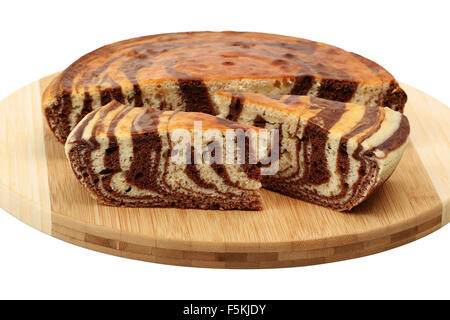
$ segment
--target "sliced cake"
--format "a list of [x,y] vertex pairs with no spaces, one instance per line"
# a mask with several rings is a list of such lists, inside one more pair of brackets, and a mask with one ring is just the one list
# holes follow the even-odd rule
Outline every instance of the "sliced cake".
[[[104,204],[119,206],[142,207],[173,207],[184,208],[261,210],[260,183],[260,169],[256,162],[250,163],[249,155],[257,140],[245,139],[245,135],[251,130],[256,133],[262,129],[239,124],[202,113],[170,111],[161,111],[151,108],[136,108],[125,106],[114,100],[107,105],[93,111],[81,120],[68,137],[65,148],[67,156],[77,178],[90,192]],[[240,145],[238,137],[222,142],[229,133],[244,134],[244,144]],[[243,160],[238,161],[238,152],[243,151]]]
[[391,74],[377,64],[356,54],[325,44],[297,38],[278,35],[246,32],[195,32],[154,35],[117,42],[100,48],[80,58],[66,69],[49,85],[44,94],[42,104],[50,128],[61,142],[65,142],[70,132],[85,115],[114,99],[130,106],[149,106],[164,110],[195,111],[217,114],[216,106],[210,96],[216,91],[306,95],[344,102],[348,102],[371,106],[383,106],[402,111],[406,101],[406,95]]
[[390,176],[396,167],[404,151],[410,130],[407,118],[402,114],[387,108],[365,107],[360,105],[332,101],[313,97],[289,95],[268,95],[249,93],[218,93],[214,95],[213,99],[218,108],[218,116],[241,123],[279,131],[279,170],[273,175],[264,175],[262,181],[263,187],[297,198],[337,210],[347,210],[362,202],[366,198]]

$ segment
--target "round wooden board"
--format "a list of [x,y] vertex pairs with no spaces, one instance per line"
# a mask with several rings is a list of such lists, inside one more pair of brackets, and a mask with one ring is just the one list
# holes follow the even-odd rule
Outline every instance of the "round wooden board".
[[40,103],[42,92],[55,74],[27,85],[0,102],[0,206],[22,221],[57,238],[87,248],[123,257],[176,265],[225,268],[265,268],[309,265],[359,257],[390,249],[425,236],[449,222],[450,214],[450,144],[450,110],[435,99],[407,85],[402,85],[410,98],[405,112],[411,122],[411,138],[400,165],[385,185],[363,204],[346,213],[337,212],[268,191],[263,191],[264,210],[260,212],[133,208],[118,208],[99,205],[77,182],[64,155],[63,147],[52,135],[42,117]]

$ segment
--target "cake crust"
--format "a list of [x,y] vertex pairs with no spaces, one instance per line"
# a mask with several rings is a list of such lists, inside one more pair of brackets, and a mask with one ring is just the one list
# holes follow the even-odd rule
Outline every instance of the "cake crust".
[[292,37],[269,34],[246,32],[192,32],[155,35],[122,41],[102,47],[80,58],[60,74],[49,86],[43,96],[43,108],[51,129],[60,141],[64,142],[72,128],[87,114],[114,99],[130,106],[150,106],[162,109],[205,112],[213,115],[217,113],[210,95],[215,91],[242,91],[277,94],[310,95],[345,102],[355,102],[368,105],[381,105],[402,111],[406,100],[406,95],[392,76],[381,66],[363,57],[326,44]]

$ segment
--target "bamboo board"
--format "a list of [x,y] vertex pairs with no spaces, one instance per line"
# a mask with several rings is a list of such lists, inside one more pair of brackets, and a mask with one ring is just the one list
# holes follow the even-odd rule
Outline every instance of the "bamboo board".
[[310,265],[359,257],[390,249],[423,237],[448,223],[450,218],[450,109],[435,99],[407,85],[402,85],[410,98],[405,111],[411,123],[411,137],[402,161],[388,182],[364,203],[347,213],[337,212],[268,191],[263,191],[264,210],[260,212],[133,208],[118,208],[99,205],[77,182],[64,155],[63,147],[52,135],[42,117],[40,103],[42,92],[54,75],[32,83],[12,94],[0,103],[0,206],[25,223],[52,236],[82,247],[118,256],[160,263],[189,266],[224,268],[262,268]]

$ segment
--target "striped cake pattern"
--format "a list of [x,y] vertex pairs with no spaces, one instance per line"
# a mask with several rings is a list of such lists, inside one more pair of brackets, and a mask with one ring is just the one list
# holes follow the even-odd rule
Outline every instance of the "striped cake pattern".
[[[245,125],[241,125],[206,114],[193,112],[162,111],[151,108],[134,108],[123,105],[116,101],[112,102],[91,112],[79,122],[69,136],[65,146],[66,154],[79,181],[97,198],[103,203],[116,206],[147,207],[168,207],[214,209],[236,209],[257,210],[261,209],[261,200],[259,190],[261,186],[260,169],[256,164],[220,163],[174,163],[171,159],[176,129],[193,131],[196,122],[202,124],[202,130],[217,133],[203,136],[200,152],[206,151],[215,140],[218,134],[222,135],[228,130],[241,130],[245,133],[248,129],[261,130]],[[194,142],[188,141],[189,153],[193,148]],[[223,146],[222,153],[227,153]]]
[[133,107],[153,107],[163,110],[194,111],[217,114],[217,108],[211,97],[215,91],[253,92],[257,93],[307,95],[344,102],[356,103],[371,106],[383,106],[402,111],[406,101],[406,95],[395,80],[385,69],[368,59],[332,46],[303,39],[270,34],[242,32],[195,32],[155,35],[122,41],[102,47],[82,57],[67,68],[50,84],[43,96],[43,108],[50,127],[60,142],[65,142],[70,132],[85,115],[114,100]]
[[354,104],[337,102],[313,97],[289,95],[268,95],[249,93],[225,93],[217,92],[214,96],[214,101],[218,107],[218,116],[242,123],[270,129],[279,129],[279,171],[274,175],[263,176],[262,185],[266,188],[337,210],[348,210],[360,203],[389,178],[400,160],[405,148],[410,129],[408,120],[404,115],[388,108],[367,107]]

